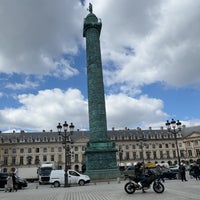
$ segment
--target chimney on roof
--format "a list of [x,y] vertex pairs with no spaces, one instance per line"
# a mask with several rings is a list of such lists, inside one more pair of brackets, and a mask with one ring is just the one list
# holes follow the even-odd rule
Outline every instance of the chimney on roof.
[[137,130],[140,131],[142,129],[139,127],[137,127]]
[[152,127],[150,125],[149,130],[152,130]]
[[13,130],[13,133],[15,133],[15,130]]
[[125,126],[125,130],[128,130],[127,126],[126,128]]
[[24,130],[21,130],[20,133],[24,133]]
[[160,128],[160,130],[163,130],[164,129],[162,125]]
[[77,129],[77,133],[78,132],[81,130]]
[[186,125],[182,125],[182,128],[186,128]]
[[49,131],[52,132],[52,129]]
[[41,131],[44,132],[45,132],[45,130]]
[[115,129],[115,127],[112,127],[112,131],[116,130]]

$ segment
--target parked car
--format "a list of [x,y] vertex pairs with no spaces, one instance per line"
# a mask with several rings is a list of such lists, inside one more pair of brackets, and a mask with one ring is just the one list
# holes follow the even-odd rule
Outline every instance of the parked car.
[[[169,168],[161,168],[162,172],[163,172],[162,177],[162,178],[171,179],[177,179],[178,177],[178,172],[174,170],[172,170]],[[158,173],[157,172],[156,168],[151,168],[150,171],[151,169],[154,173]]]
[[[135,165],[130,165],[132,166],[129,166],[125,169],[123,173],[124,175],[124,179],[125,179],[129,176],[134,176],[135,174]],[[151,169],[155,169],[156,165],[155,163],[149,163],[151,162],[145,164],[145,168],[146,170]]]
[[172,172],[177,172],[178,174],[179,170],[179,167],[177,166],[173,167],[170,167],[170,170],[174,171]]
[[[26,180],[19,177],[15,175],[16,181],[16,185],[14,186],[18,189],[21,189],[28,186],[28,184]],[[0,188],[4,188],[7,183],[7,181],[8,173],[0,173]]]
[[[85,184],[90,182],[90,177],[86,175],[81,174],[78,172],[74,170],[68,170],[68,183],[71,184],[78,184],[82,186],[85,185]],[[52,170],[50,176],[50,181],[49,179],[50,184],[54,185],[54,187],[60,187],[60,185],[64,185],[65,181],[65,171],[63,170]]]
[[8,175],[7,173],[0,173],[0,188],[4,188],[7,183],[7,179]]
[[18,190],[19,189],[21,189],[28,186],[28,183],[26,179],[21,178],[17,176],[16,177],[16,181]]
[[[178,170],[174,169],[166,168],[161,168],[163,173],[163,178],[170,179],[177,179],[178,177]],[[128,176],[134,176],[135,174],[135,166],[129,166],[124,172],[124,177],[125,181],[127,177],[128,179]],[[152,166],[151,167],[150,165],[146,167],[145,174],[146,174],[148,170],[151,170],[156,173],[156,167]]]
[[178,175],[178,171],[175,171],[174,169],[174,171],[168,168],[164,168],[162,169],[163,173],[163,178],[172,179],[177,179]]

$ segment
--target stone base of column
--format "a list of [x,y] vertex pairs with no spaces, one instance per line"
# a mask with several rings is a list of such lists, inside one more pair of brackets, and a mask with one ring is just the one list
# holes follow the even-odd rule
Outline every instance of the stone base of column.
[[88,142],[86,152],[85,150],[86,158],[86,170],[85,174],[89,175],[92,180],[95,180],[100,179],[98,180],[107,179],[112,179],[117,178],[120,176],[120,172],[117,166],[116,157],[116,153],[117,151],[113,142],[109,141],[101,141],[99,142]]
[[107,169],[99,170],[101,169],[97,170],[88,170],[88,171],[86,170],[85,174],[86,174],[91,178],[91,182],[101,180],[99,181],[103,180],[108,181],[112,179],[118,180],[119,177],[120,179],[120,173],[119,169],[115,168],[117,169]]

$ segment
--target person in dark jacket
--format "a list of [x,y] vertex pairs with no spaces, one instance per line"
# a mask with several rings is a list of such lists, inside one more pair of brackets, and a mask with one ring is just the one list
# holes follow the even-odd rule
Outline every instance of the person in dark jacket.
[[[135,167],[135,173],[136,179],[137,177],[139,181],[138,184],[143,188],[143,187],[145,184],[146,179],[145,174],[144,167],[142,163],[137,163],[137,165]],[[142,189],[142,190],[144,193],[145,191]]]
[[13,185],[13,189],[17,192],[18,187],[17,184],[17,179],[15,173],[12,174]]
[[192,169],[193,169],[195,179],[198,180],[200,180],[200,169],[199,165],[196,164],[198,163],[195,163]]
[[187,181],[186,176],[186,169],[184,164],[181,164],[179,167],[179,171],[181,178],[182,181]]

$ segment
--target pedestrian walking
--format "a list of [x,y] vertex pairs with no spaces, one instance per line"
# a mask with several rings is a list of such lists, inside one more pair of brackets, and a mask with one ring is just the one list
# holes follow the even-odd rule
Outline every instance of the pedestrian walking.
[[181,178],[182,181],[187,181],[186,176],[186,169],[184,164],[181,164],[179,167],[179,171]]

